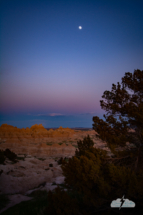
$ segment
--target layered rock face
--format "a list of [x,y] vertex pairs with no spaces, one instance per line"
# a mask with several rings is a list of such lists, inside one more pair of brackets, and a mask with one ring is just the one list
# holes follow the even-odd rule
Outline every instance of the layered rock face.
[[70,157],[74,155],[77,147],[77,141],[81,139],[82,140],[85,136],[89,135],[93,140],[96,144],[97,148],[99,144],[99,146],[103,147],[107,144],[99,140],[95,137],[96,132],[93,130],[84,131],[69,129],[71,128],[65,128],[59,127],[58,129],[54,130],[52,129],[48,130],[44,128],[42,124],[38,125],[34,125],[29,128],[24,129],[24,128],[20,129],[10,125],[4,124],[0,126],[0,149],[4,149],[8,148],[17,154],[28,154],[33,156],[46,157],[56,157],[54,156],[61,157]]
[[[48,130],[44,128],[42,124],[38,125],[37,124],[25,129],[24,128],[20,129],[10,125],[4,124],[0,126],[0,149],[4,149],[8,148],[17,154],[28,154],[33,156],[52,157],[69,157],[74,156],[77,145],[77,141],[81,139],[82,140],[85,136],[89,135],[94,142],[95,143],[95,147],[100,148],[102,148],[110,153],[110,151],[106,143],[99,139],[95,137],[96,132],[92,129],[87,131],[75,130],[69,128],[65,128],[59,127],[58,129],[54,130],[52,129]],[[134,132],[133,128],[132,130],[131,128],[130,132]]]
[[66,144],[63,142],[59,142],[72,137],[75,132],[71,129],[67,128],[63,128],[61,127],[55,130],[50,129],[50,130],[45,129],[42,124],[38,125],[33,125],[31,128],[21,129],[11,126],[12,125],[2,124],[0,128],[0,139],[1,143],[0,145],[0,149],[4,149],[8,148],[13,151],[17,154],[30,154],[34,156],[54,156],[58,155],[59,157],[62,156],[70,156],[74,155],[75,149],[75,147],[70,144]]
[[44,128],[42,124],[38,125],[37,124],[32,126],[29,128],[23,129],[25,128],[20,129],[16,127],[10,125],[4,124],[0,126],[0,135],[1,139],[6,139],[7,143],[8,141],[13,142],[25,142],[25,140],[28,140],[29,142],[34,141],[35,143],[40,140],[45,140],[50,137],[67,137],[67,138],[71,136],[74,132],[72,129],[59,127],[58,129],[54,130],[52,129],[48,130]]

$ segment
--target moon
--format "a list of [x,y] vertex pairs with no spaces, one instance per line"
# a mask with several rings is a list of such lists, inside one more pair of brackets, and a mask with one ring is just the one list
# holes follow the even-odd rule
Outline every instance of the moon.
[[82,26],[77,27],[81,30],[82,28]]

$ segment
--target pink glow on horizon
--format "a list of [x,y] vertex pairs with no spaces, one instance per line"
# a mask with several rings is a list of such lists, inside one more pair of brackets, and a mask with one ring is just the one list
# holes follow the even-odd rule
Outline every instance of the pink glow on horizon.
[[3,91],[1,99],[1,111],[5,112],[6,111],[10,110],[21,111],[39,111],[64,112],[75,113],[90,112],[94,110],[100,110],[100,96],[94,94],[91,94],[91,90],[83,89],[77,88],[79,87],[75,85],[73,88],[63,87],[54,89],[52,86],[50,90],[43,86],[43,88],[34,87],[36,86],[27,85],[27,87],[25,83],[19,83],[14,85],[11,83],[9,83],[7,88]]

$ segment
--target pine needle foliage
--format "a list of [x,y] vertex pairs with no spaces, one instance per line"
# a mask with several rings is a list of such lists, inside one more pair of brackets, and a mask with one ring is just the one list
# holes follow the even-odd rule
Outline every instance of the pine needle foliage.
[[78,206],[77,201],[75,198],[71,198],[69,194],[66,192],[62,190],[58,187],[57,186],[54,193],[50,191],[48,193],[48,205],[45,209],[45,214],[56,215],[77,215],[79,210]]
[[0,150],[0,164],[4,164],[5,159],[4,152],[3,150]]
[[[118,81],[117,87],[114,83],[112,86],[112,91],[105,91],[102,97],[106,100],[100,100],[101,106],[104,110],[108,111],[106,115],[104,114],[105,121],[96,116],[93,119],[93,129],[98,133],[96,136],[104,141],[106,141],[114,156],[108,156],[106,151],[94,147],[94,143],[89,136],[85,137],[84,139],[77,142],[78,148],[76,151],[74,156],[62,164],[63,175],[65,176],[65,185],[67,188],[67,192],[59,188],[54,194],[50,192],[49,197],[51,200],[46,214],[64,215],[69,214],[85,215],[100,214],[143,214],[143,133],[143,71],[135,70],[133,74],[129,73],[125,73],[125,75],[122,79],[122,87]],[[121,211],[114,209],[110,207],[112,201],[122,197],[124,194],[126,198],[135,202],[136,206],[135,208],[129,211],[122,208]],[[74,198],[68,193],[69,191],[77,193],[80,198]],[[130,148],[126,147],[126,142],[134,144],[135,148]],[[135,132],[128,132],[131,128],[135,129]],[[127,91],[128,89],[133,91],[132,95]]]
[[[105,122],[97,116],[93,117],[93,129],[99,134],[95,135],[102,140],[107,142],[108,146],[111,150],[116,156],[127,155],[134,155],[136,158],[135,168],[137,169],[140,164],[143,163],[143,104],[143,71],[136,69],[133,74],[128,72],[122,79],[122,83],[117,83],[117,87],[115,84],[112,84],[112,88],[111,92],[109,91],[105,91],[102,97],[105,100],[100,100],[100,104],[102,109],[103,109],[107,112],[106,116],[104,113]],[[117,150],[117,148],[121,148],[125,146],[127,142],[135,144],[136,147],[129,151],[122,150],[124,151]],[[136,132],[129,132],[132,127]]]
[[17,155],[9,149],[6,149],[4,152],[4,156],[8,158],[10,160],[14,162],[17,162],[16,158],[17,160]]
[[83,155],[85,151],[89,149],[91,147],[93,147],[94,143],[92,139],[91,139],[89,135],[86,135],[88,136],[84,138],[82,142],[82,140],[77,141],[78,149],[77,148],[75,154],[77,157]]
[[116,199],[120,198],[124,195],[136,202],[137,206],[141,208],[143,205],[142,201],[143,197],[143,171],[141,170],[137,172],[134,171],[129,167],[122,162],[118,163],[119,162],[113,162],[111,157],[107,156],[107,152],[103,150],[92,147],[88,148],[90,149],[84,151],[83,154],[76,156],[76,155],[69,159],[68,163],[62,165],[63,173],[65,177],[65,183],[69,188],[78,192],[82,195],[83,207],[87,214],[91,214],[96,213],[101,210],[107,214],[109,211],[109,214],[113,212],[110,206],[111,202]]

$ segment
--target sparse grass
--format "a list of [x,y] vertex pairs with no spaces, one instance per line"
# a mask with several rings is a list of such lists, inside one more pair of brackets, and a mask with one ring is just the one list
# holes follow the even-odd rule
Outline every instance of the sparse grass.
[[60,186],[60,187],[64,189],[66,189],[68,187],[63,183],[58,185]]
[[46,145],[50,145],[50,146],[54,143],[50,142],[47,142]]
[[53,182],[52,185],[57,185],[56,182]]
[[76,145],[72,145],[76,148],[78,148],[78,146]]
[[14,164],[18,162],[19,161],[11,161],[10,165],[11,164]]
[[62,142],[66,144],[67,142],[68,141],[64,141]]
[[64,159],[67,163],[69,160],[69,158],[64,158]]
[[42,161],[47,160],[44,158],[36,158]]
[[73,143],[75,141],[70,141],[68,142]]
[[25,157],[17,157],[17,160],[21,160],[25,161]]
[[0,141],[0,144],[5,143],[5,141]]

